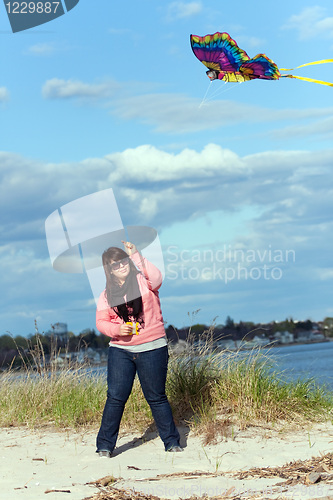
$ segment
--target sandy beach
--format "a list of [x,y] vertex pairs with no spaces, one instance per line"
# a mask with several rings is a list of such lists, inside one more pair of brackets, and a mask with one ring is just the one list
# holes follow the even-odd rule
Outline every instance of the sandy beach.
[[[207,496],[211,498],[254,498],[333,499],[333,424],[321,424],[291,432],[254,427],[243,430],[234,429],[230,435],[213,444],[204,444],[203,437],[196,436],[186,428],[180,429],[184,448],[183,453],[166,453],[160,440],[154,432],[145,436],[124,434],[120,436],[114,455],[111,459],[98,457],[95,451],[96,430],[76,432],[68,431],[57,432],[49,429],[31,430],[20,428],[1,429],[1,479],[0,500],[21,500],[56,499],[81,500],[92,497],[103,491],[107,491],[110,486],[100,486],[110,480],[101,481],[98,488],[95,482],[107,476],[114,477],[112,487],[127,491],[129,498],[135,498],[134,491],[163,498],[174,499]],[[127,498],[125,492],[118,497]]]

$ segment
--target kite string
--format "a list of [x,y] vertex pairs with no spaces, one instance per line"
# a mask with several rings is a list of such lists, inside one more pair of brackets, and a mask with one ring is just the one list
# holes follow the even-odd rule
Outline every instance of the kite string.
[[224,81],[224,85],[220,85],[215,89],[209,97],[207,97],[209,91],[213,82],[211,80],[210,82],[207,89],[205,94],[199,106],[200,109],[204,104],[205,104],[212,100],[219,95],[233,89],[235,86],[244,82],[236,82],[232,85],[228,84],[228,89],[223,87],[228,83]]
[[199,106],[200,109],[201,107],[204,103],[209,90],[212,83],[212,81],[210,81],[206,91]]
[[229,91],[233,89],[234,89],[234,87],[242,83],[244,83],[240,81],[238,82],[234,82],[233,84],[227,83],[229,82],[224,82],[224,85],[227,85],[227,88],[222,88],[225,86],[217,86],[217,87],[211,96],[211,99],[221,94]]

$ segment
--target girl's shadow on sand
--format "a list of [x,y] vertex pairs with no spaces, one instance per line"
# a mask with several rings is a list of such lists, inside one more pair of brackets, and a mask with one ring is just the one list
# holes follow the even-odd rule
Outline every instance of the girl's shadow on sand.
[[[128,450],[142,445],[148,442],[157,438],[158,434],[155,424],[156,423],[152,423],[146,430],[143,435],[137,438],[133,438],[130,442],[125,443],[118,447],[116,447],[112,455],[115,457]],[[190,427],[185,423],[183,422],[177,426],[180,436],[180,446],[186,449],[188,436],[190,431]],[[162,441],[161,443],[162,447],[163,445]]]

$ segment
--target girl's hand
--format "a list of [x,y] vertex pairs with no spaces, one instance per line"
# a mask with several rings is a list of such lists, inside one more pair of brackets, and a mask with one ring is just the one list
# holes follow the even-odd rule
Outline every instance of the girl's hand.
[[122,239],[122,242],[124,245],[125,250],[128,255],[130,256],[136,252],[137,251],[136,247],[133,243],[124,241]]
[[130,325],[125,324],[121,324],[120,327],[119,336],[127,336],[132,334],[132,326]]

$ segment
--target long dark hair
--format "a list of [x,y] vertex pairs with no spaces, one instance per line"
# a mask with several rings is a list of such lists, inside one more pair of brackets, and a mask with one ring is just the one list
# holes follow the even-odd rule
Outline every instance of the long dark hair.
[[[132,261],[129,258],[130,271],[123,284],[120,286],[112,271],[111,261],[114,262],[128,258],[127,252],[117,247],[111,247],[103,252],[102,261],[106,278],[106,286],[105,290],[107,301],[108,303],[125,322],[129,320],[129,308],[132,308],[132,314],[136,320],[137,320],[142,310],[142,299],[137,279],[137,275],[139,272]],[[126,300],[123,298],[126,294]]]

